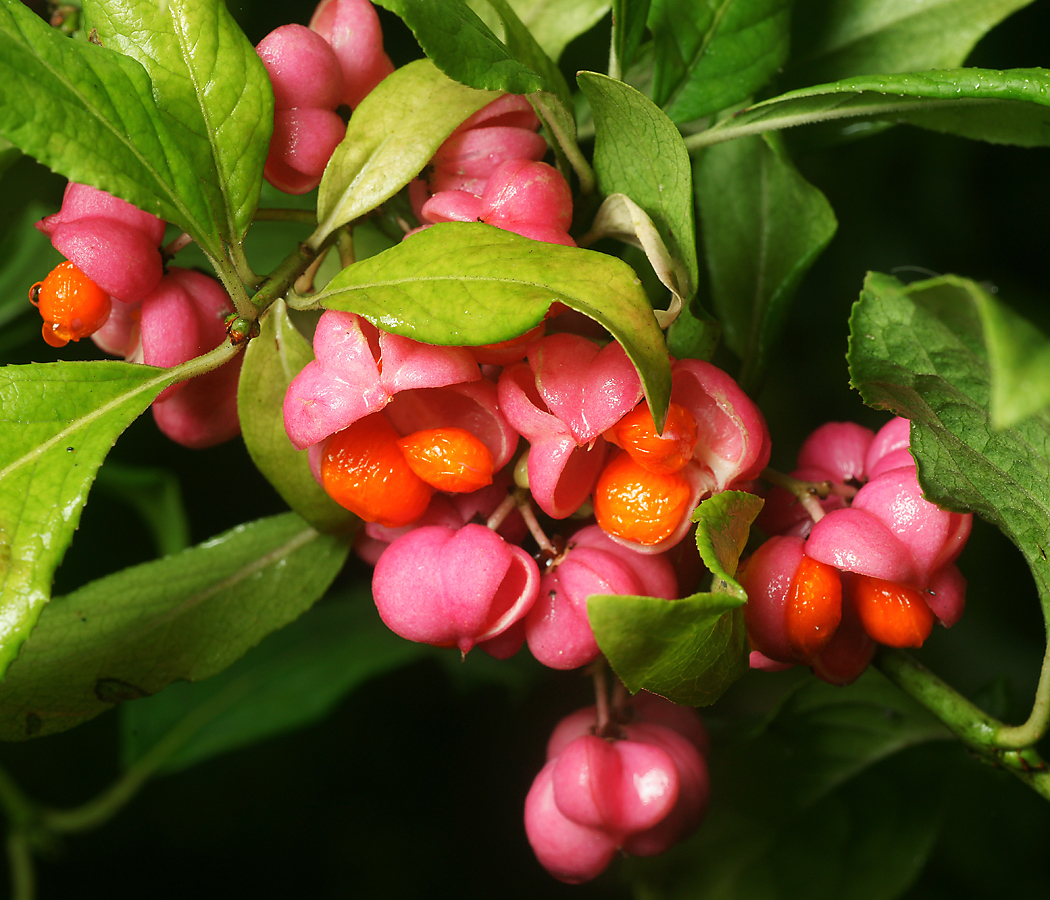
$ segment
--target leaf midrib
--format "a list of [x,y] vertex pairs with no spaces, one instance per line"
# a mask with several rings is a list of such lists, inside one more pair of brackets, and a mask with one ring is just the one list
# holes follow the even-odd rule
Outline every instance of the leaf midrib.
[[[156,185],[163,189],[157,192],[167,199],[170,204],[181,213],[187,223],[192,223],[199,236],[203,239],[208,239],[208,233],[190,213],[187,207],[182,203],[180,195],[169,190],[169,186],[126,135],[119,131],[88,102],[85,96],[41,55],[28,35],[19,26],[19,32],[25,39],[25,48],[57,81],[68,89],[72,95],[80,101],[83,111],[98,122],[109,132],[135,157],[143,168],[154,178]],[[86,53],[82,57],[83,62],[99,80],[108,96],[112,96],[109,88],[99,76],[91,62],[90,58]],[[161,136],[157,131],[158,126],[163,128],[163,124],[158,121],[154,126],[154,132],[162,146]],[[137,62],[127,57],[130,63],[140,66],[146,78],[152,83],[146,70]],[[133,95],[141,102],[142,98],[137,92]],[[121,70],[121,74],[130,81],[127,74]],[[165,160],[168,160],[168,152],[165,148]],[[1,479],[4,472],[0,472]]]

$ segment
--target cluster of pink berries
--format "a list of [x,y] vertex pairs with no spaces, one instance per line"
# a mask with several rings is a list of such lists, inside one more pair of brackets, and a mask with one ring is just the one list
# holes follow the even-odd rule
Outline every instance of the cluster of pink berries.
[[568,184],[556,169],[540,161],[547,151],[546,141],[536,132],[541,124],[524,96],[504,95],[464,121],[438,150],[430,164],[428,175],[413,182],[409,194],[422,227],[441,222],[482,222],[537,240],[569,246],[576,246],[568,231],[572,217],[572,195]]
[[597,707],[584,708],[560,721],[548,741],[546,763],[534,781],[525,802],[525,825],[529,840],[540,863],[559,880],[575,883],[591,880],[604,870],[619,851],[639,856],[651,856],[663,853],[697,828],[707,811],[709,780],[705,758],[708,746],[707,735],[695,711],[643,692],[613,707],[609,720],[599,726]]
[[897,418],[876,433],[853,423],[830,423],[819,428],[802,445],[794,478],[826,484],[831,490],[814,517],[779,487],[770,492],[759,523],[772,536],[748,561],[741,580],[749,596],[745,611],[754,668],[774,668],[797,663],[811,666],[821,679],[843,685],[858,677],[870,661],[878,644],[896,647],[921,647],[936,621],[948,628],[963,614],[966,582],[954,563],[969,536],[973,516],[942,510],[922,497],[909,447],[909,421]]
[[[356,314],[328,310],[319,318],[313,340],[315,358],[292,380],[283,403],[284,428],[326,493],[366,522],[355,548],[374,567],[373,594],[382,621],[405,639],[508,659],[526,644],[537,661],[556,669],[578,669],[602,656],[586,612],[593,595],[639,595],[673,600],[694,589],[700,561],[677,554],[702,498],[729,489],[751,490],[770,458],[770,437],[761,413],[730,376],[703,360],[671,360],[672,388],[666,426],[657,433],[638,374],[621,345],[592,323],[555,305],[544,322],[514,340],[483,347],[436,347],[383,331]],[[942,510],[922,499],[908,445],[908,423],[897,418],[877,434],[848,422],[825,425],[805,441],[793,479],[820,484],[824,499],[803,504],[780,487],[770,491],[759,525],[772,535],[740,568],[753,667],[772,669],[801,662],[832,683],[852,682],[870,662],[877,645],[920,646],[936,621],[950,627],[963,612],[965,583],[954,563],[970,531],[971,517]],[[642,856],[661,853],[695,830],[708,806],[707,736],[695,712],[654,696],[615,691],[611,710],[601,688],[598,706],[576,712],[558,724],[524,807],[527,834],[540,863],[564,882],[596,877],[619,851]],[[68,260],[31,292],[44,318],[44,338],[55,347],[89,334],[104,351],[152,365],[173,366],[208,351],[223,341],[232,304],[219,283],[194,271],[163,267],[164,222],[94,188],[69,184],[61,210],[38,225]],[[303,193],[315,187],[346,129],[338,108],[355,106],[391,71],[376,14],[368,0],[322,0],[308,27],[287,24],[268,35],[257,48],[273,84],[276,113],[265,177],[286,193]],[[422,227],[449,221],[483,222],[533,239],[571,246],[572,192],[562,175],[541,160],[548,148],[526,99],[504,95],[461,124],[408,191]],[[163,392],[152,407],[160,429],[181,443],[201,448],[236,435],[238,361]]]
[[[467,652],[476,646],[502,660],[526,644],[538,660],[559,670],[585,666],[601,655],[587,616],[587,598],[598,593],[680,597],[679,578],[670,552],[690,530],[692,512],[704,496],[755,480],[769,459],[769,437],[762,415],[728,375],[704,361],[674,362],[671,414],[663,433],[657,434],[638,374],[620,344],[583,335],[576,315],[553,309],[547,321],[516,340],[487,347],[440,347],[387,333],[352,313],[325,311],[313,336],[315,357],[291,383],[284,402],[285,429],[296,448],[307,450],[312,472],[331,497],[366,521],[357,552],[375,565],[372,591],[382,620],[403,638]],[[619,850],[644,855],[662,852],[692,830],[703,816],[708,792],[702,733],[696,714],[656,697],[619,704],[620,721],[598,727],[595,711],[582,711],[559,726],[526,807],[527,830],[541,863],[563,880],[580,881],[595,877]],[[536,239],[571,245],[572,192],[558,172],[538,159],[546,150],[535,116],[523,98],[504,96],[465,122],[437,153],[425,179],[411,188],[422,222],[481,221]]]
[[[71,182],[66,188],[61,209],[36,225],[68,260],[29,292],[44,318],[43,335],[46,342],[57,347],[89,335],[104,352],[149,365],[172,367],[216,348],[226,337],[225,318],[235,310],[225,290],[213,279],[195,271],[171,267],[165,270],[161,249],[166,223],[101,190]],[[236,389],[240,357],[215,371],[167,388],[153,404],[153,414],[160,430],[179,443],[198,449],[236,437],[240,430],[236,407]]]
[[308,27],[296,24],[282,25],[265,37],[256,48],[271,79],[275,102],[274,128],[263,174],[272,185],[289,194],[303,194],[316,187],[335,148],[345,136],[346,124],[336,110],[342,105],[354,109],[394,68],[384,51],[380,22],[370,0],[322,0],[315,10]]

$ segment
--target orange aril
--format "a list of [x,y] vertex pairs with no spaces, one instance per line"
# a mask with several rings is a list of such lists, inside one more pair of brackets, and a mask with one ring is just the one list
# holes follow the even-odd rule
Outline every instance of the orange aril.
[[33,285],[29,293],[30,300],[37,306],[44,321],[42,332],[44,340],[53,347],[60,347],[94,333],[107,321],[111,310],[111,297],[71,262],[66,261],[55,268],[44,280]]
[[464,429],[451,427],[419,431],[400,439],[397,443],[409,467],[421,479],[438,490],[459,493],[471,492],[493,483],[493,458],[491,452],[476,436]]
[[623,448],[638,464],[652,472],[660,474],[669,474],[682,469],[692,457],[698,433],[696,420],[684,407],[671,402],[663,433],[657,433],[648,405],[643,401],[607,432],[606,437],[613,443]]
[[792,649],[803,658],[810,659],[822,651],[830,641],[842,619],[842,584],[839,572],[836,568],[803,555],[788,596],[785,612],[786,620],[787,640]]
[[399,434],[380,412],[359,420],[328,439],[321,465],[322,484],[325,490],[335,501],[365,520],[389,527],[399,527],[410,524],[422,517],[434,491],[412,471],[398,446]]
[[620,452],[608,463],[599,478],[594,491],[594,511],[597,522],[602,529],[625,540],[649,546],[656,544],[670,536],[689,512],[688,507],[691,492],[688,482],[678,473],[664,474],[652,472],[636,463],[628,453]]
[[892,647],[921,647],[933,628],[935,617],[919,591],[898,583],[869,576],[861,575],[855,577],[852,587],[852,596],[865,631],[877,642]]

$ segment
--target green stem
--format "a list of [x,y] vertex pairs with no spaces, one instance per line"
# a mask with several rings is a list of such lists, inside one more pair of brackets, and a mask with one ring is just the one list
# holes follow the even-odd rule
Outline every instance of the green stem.
[[38,813],[36,805],[21,789],[6,771],[0,766],[0,803],[11,826],[12,831],[24,829],[28,825],[36,821],[38,817]]
[[874,665],[895,684],[935,715],[968,747],[987,761],[1003,766],[1045,798],[1050,799],[1050,770],[1029,744],[1018,753],[1018,748],[1001,746],[998,742],[999,734],[1008,727],[973,704],[907,654],[899,650],[883,647],[876,656]]
[[256,319],[257,311],[250,299],[236,267],[229,259],[212,256],[205,251],[212,266],[230,297],[238,314],[251,320]]
[[[202,728],[213,721],[218,712],[227,708],[231,702],[231,691],[227,689],[189,714],[133,764],[126,771],[121,777],[101,793],[82,805],[68,810],[41,809],[38,819],[44,827],[55,833],[70,833],[86,831],[101,826],[121,810],[153,775]],[[235,695],[242,695],[247,692],[247,684],[235,686]]]
[[[574,127],[569,130],[561,127],[556,117],[549,108],[545,99],[533,103],[533,108],[556,141],[575,172],[579,181],[581,194],[591,195],[596,189],[596,180],[594,172],[578,145]],[[548,96],[541,93],[541,98]]]
[[260,287],[252,299],[259,310],[264,310],[277,299],[288,294],[293,284],[309,267],[322,250],[336,238],[334,234],[328,237],[316,251],[304,242],[277,267]]
[[12,826],[7,836],[7,852],[10,870],[11,894],[12,900],[35,900],[35,877],[33,857],[30,842],[25,832]]
[[1050,721],[1050,636],[1048,636],[1047,648],[1044,657],[1032,709],[1028,720],[1021,725],[1015,726],[1002,725],[996,732],[995,743],[999,748],[1021,750],[1032,746],[1045,735]]

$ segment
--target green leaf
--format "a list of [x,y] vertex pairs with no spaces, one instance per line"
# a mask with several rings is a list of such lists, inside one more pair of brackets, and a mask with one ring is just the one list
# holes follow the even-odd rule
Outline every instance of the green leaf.
[[704,500],[693,515],[698,524],[697,542],[702,558],[714,576],[713,591],[671,601],[658,598],[595,594],[587,600],[588,617],[598,643],[617,675],[632,692],[645,689],[686,705],[698,706],[712,703],[747,670],[749,647],[741,608],[747,596],[734,577],[751,525],[762,506],[762,500],[748,493],[726,492]]
[[800,175],[775,135],[742,139],[709,148],[697,163],[696,188],[714,309],[721,322],[727,344],[744,361],[739,380],[748,391],[760,383],[769,355],[778,339],[801,280],[834,235],[838,224],[826,197]]
[[632,269],[616,258],[596,252],[535,241],[480,223],[441,223],[420,232],[391,249],[344,269],[312,300],[327,308],[359,313],[383,329],[427,343],[458,346],[495,343],[514,338],[540,323],[551,304],[557,301],[597,321],[619,341],[638,370],[649,405],[662,420],[670,400],[670,371],[666,349],[647,297]]
[[523,94],[550,89],[541,76],[517,60],[484,22],[461,0],[377,0],[377,4],[400,16],[412,31],[423,50],[436,66],[453,80],[477,89]]
[[121,709],[123,763],[129,766],[164,740],[183,740],[157,772],[176,772],[209,758],[321,720],[345,695],[365,682],[412,660],[436,654],[433,648],[397,637],[380,621],[368,590],[358,589],[336,600],[325,601],[285,628],[270,636],[223,672],[198,684],[175,682],[155,696],[125,704]]
[[[558,60],[568,43],[583,34],[600,21],[610,7],[610,0],[509,0],[517,15],[534,37],[537,42],[554,61]],[[485,0],[467,0],[470,6],[489,27],[496,31],[501,25],[499,17]]]
[[544,79],[550,92],[557,96],[566,109],[572,109],[573,103],[570,89],[560,70],[543,49],[517,15],[508,0],[487,0],[499,15],[505,31],[504,42],[514,58]]
[[794,8],[792,26],[792,57],[784,75],[791,83],[801,85],[829,82],[858,75],[899,73],[961,66],[979,39],[1007,16],[1030,4],[1033,0],[909,0],[905,3],[894,0],[811,0]]
[[701,897],[707,900],[889,900],[900,895],[920,872],[937,836],[944,769],[936,746],[900,752],[950,736],[933,717],[872,670],[846,689],[808,679],[758,731],[716,744],[709,762],[717,799],[697,836],[658,858],[633,864],[634,882],[643,896],[672,900]]
[[311,345],[295,328],[288,316],[284,300],[277,300],[261,319],[261,333],[247,347],[238,387],[238,411],[243,438],[254,463],[290,507],[321,532],[346,531],[356,519],[352,514],[331,500],[311,474],[305,451],[296,451],[285,432],[282,410],[284,397],[291,380],[314,357]]
[[762,499],[752,494],[735,491],[727,491],[713,496],[702,502],[693,515],[693,521],[698,523],[696,538],[698,548],[702,561],[715,578],[714,591],[728,593],[742,602],[746,600],[745,592],[735,579],[738,564],[747,542],[751,525],[757,517],[763,505]]
[[800,125],[853,118],[880,123],[906,123],[937,131],[990,142],[1026,146],[1050,146],[1050,72],[1045,69],[1015,69],[1004,71],[966,68],[881,76],[865,76],[793,91],[747,108],[707,130],[684,139],[690,150],[746,136]]
[[68,729],[122,701],[150,695],[177,679],[200,680],[220,672],[266,636],[299,616],[323,594],[340,569],[349,549],[345,541],[318,533],[292,512],[240,526],[182,553],[115,573],[50,603],[0,688],[0,739],[14,740]]
[[436,151],[462,121],[495,99],[499,95],[466,87],[447,78],[428,60],[419,60],[398,69],[379,84],[355,110],[345,138],[336,148],[323,176],[318,195],[318,227],[309,241],[315,249],[334,230],[374,209],[408,184],[430,160]]
[[116,439],[178,375],[172,371],[114,361],[7,366],[0,371],[0,480],[0,674],[13,661],[49,598],[53,573],[73,536],[95,474]]
[[1050,342],[1046,335],[978,285],[970,283],[967,287],[973,294],[981,320],[988,352],[991,376],[991,391],[990,406],[992,426],[996,429],[1013,427],[1032,415],[1050,407]]
[[993,428],[990,418],[991,386],[987,347],[979,313],[982,290],[972,282],[952,275],[906,285],[887,275],[871,272],[852,314],[849,359],[851,381],[868,405],[891,410],[911,420],[911,449],[917,460],[919,477],[926,499],[951,509],[974,511],[1000,528],[1020,549],[1031,569],[1045,609],[1050,607],[1050,415],[1045,410],[1001,431]]
[[89,0],[84,4],[89,27],[95,27],[102,44],[140,62],[152,80],[155,100],[171,133],[179,135],[181,149],[186,154],[205,189],[213,217],[230,243],[238,243],[246,232],[257,205],[273,122],[273,94],[269,78],[259,57],[221,0],[124,0],[120,4],[101,0]]
[[612,61],[610,65],[610,75],[617,77],[628,71],[637,54],[644,34],[651,0],[613,0],[613,10]]
[[676,122],[687,122],[732,106],[748,98],[774,74],[787,58],[789,37],[790,0],[652,0],[648,20],[653,37],[653,99]]
[[153,97],[153,84],[140,64],[119,53],[85,41],[69,39],[47,25],[18,0],[3,0],[0,10],[0,79],[5,84],[4,101],[0,106],[0,132],[16,146],[71,180],[99,187],[181,227],[217,257],[221,255],[220,234],[194,164],[182,150],[182,136],[172,134]]
[[653,221],[673,258],[682,262],[688,281],[679,288],[684,300],[689,300],[695,292],[698,281],[695,228],[693,217],[691,163],[679,130],[658,107],[629,85],[596,73],[580,72],[577,79],[593,110],[595,129],[594,165],[599,188],[604,195],[623,193],[641,207]]
[[132,507],[149,529],[159,555],[171,555],[187,548],[190,543],[190,527],[182,496],[179,480],[172,470],[157,467],[128,465],[110,462],[104,465],[97,473],[98,489],[112,495]]

